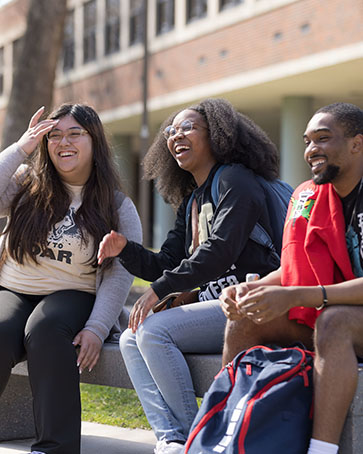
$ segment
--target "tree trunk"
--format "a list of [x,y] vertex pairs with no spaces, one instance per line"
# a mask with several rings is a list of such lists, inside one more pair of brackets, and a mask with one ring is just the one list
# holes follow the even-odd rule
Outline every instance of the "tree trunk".
[[18,140],[27,127],[32,114],[41,106],[45,106],[47,112],[52,107],[53,91],[57,65],[63,41],[63,32],[65,19],[67,11],[67,0],[30,0],[25,34],[21,39],[20,49],[14,67],[13,82],[5,117],[1,149]]

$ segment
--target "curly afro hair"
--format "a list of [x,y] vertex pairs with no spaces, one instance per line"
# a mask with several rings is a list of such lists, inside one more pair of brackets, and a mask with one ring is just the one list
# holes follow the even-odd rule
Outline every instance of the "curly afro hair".
[[276,147],[264,131],[245,115],[238,113],[228,101],[218,98],[211,98],[204,100],[197,104],[173,113],[164,121],[145,157],[143,162],[145,177],[152,180],[156,179],[156,187],[164,200],[175,208],[179,206],[183,198],[192,192],[196,185],[192,174],[180,168],[169,151],[163,133],[165,127],[171,124],[178,113],[185,110],[194,110],[203,116],[207,125],[212,153],[218,163],[241,163],[246,167],[268,180],[274,180],[278,175],[278,153]]

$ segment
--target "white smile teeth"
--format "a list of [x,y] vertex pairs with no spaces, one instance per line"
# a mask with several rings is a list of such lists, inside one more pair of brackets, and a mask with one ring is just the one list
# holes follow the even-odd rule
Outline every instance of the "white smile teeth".
[[68,152],[63,152],[59,153],[59,156],[62,157],[74,156],[75,154],[76,153]]
[[311,162],[311,166],[314,167],[316,167],[317,166],[325,163],[325,160],[323,159],[321,160],[319,160]]
[[186,150],[189,150],[189,147],[185,146],[180,145],[182,146],[178,146],[175,148],[175,152],[178,153],[180,153]]

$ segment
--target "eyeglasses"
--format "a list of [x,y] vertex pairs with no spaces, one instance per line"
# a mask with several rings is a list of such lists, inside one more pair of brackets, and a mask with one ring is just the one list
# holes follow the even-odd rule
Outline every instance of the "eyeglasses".
[[178,127],[171,125],[167,126],[163,131],[163,135],[166,140],[174,136],[178,133],[188,134],[190,132],[194,129],[194,125],[198,125],[200,127],[204,129],[208,129],[207,127],[200,125],[189,120],[184,120]]
[[50,131],[47,135],[47,138],[49,142],[55,144],[59,144],[63,139],[63,137],[65,137],[69,143],[73,143],[77,142],[80,138],[80,137],[89,133],[85,130],[80,128],[74,127],[76,128],[71,128],[64,131],[58,130],[54,130]]

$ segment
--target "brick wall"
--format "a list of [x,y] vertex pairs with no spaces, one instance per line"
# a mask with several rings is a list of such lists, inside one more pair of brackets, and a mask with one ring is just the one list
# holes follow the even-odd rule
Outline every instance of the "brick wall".
[[[267,66],[300,58],[307,55],[326,51],[363,41],[363,0],[302,0],[252,18],[201,37],[153,54],[150,60],[150,97],[156,97],[168,93]],[[135,103],[141,99],[141,61],[136,61],[62,88],[57,91],[57,99],[80,99],[95,104],[99,110]]]

